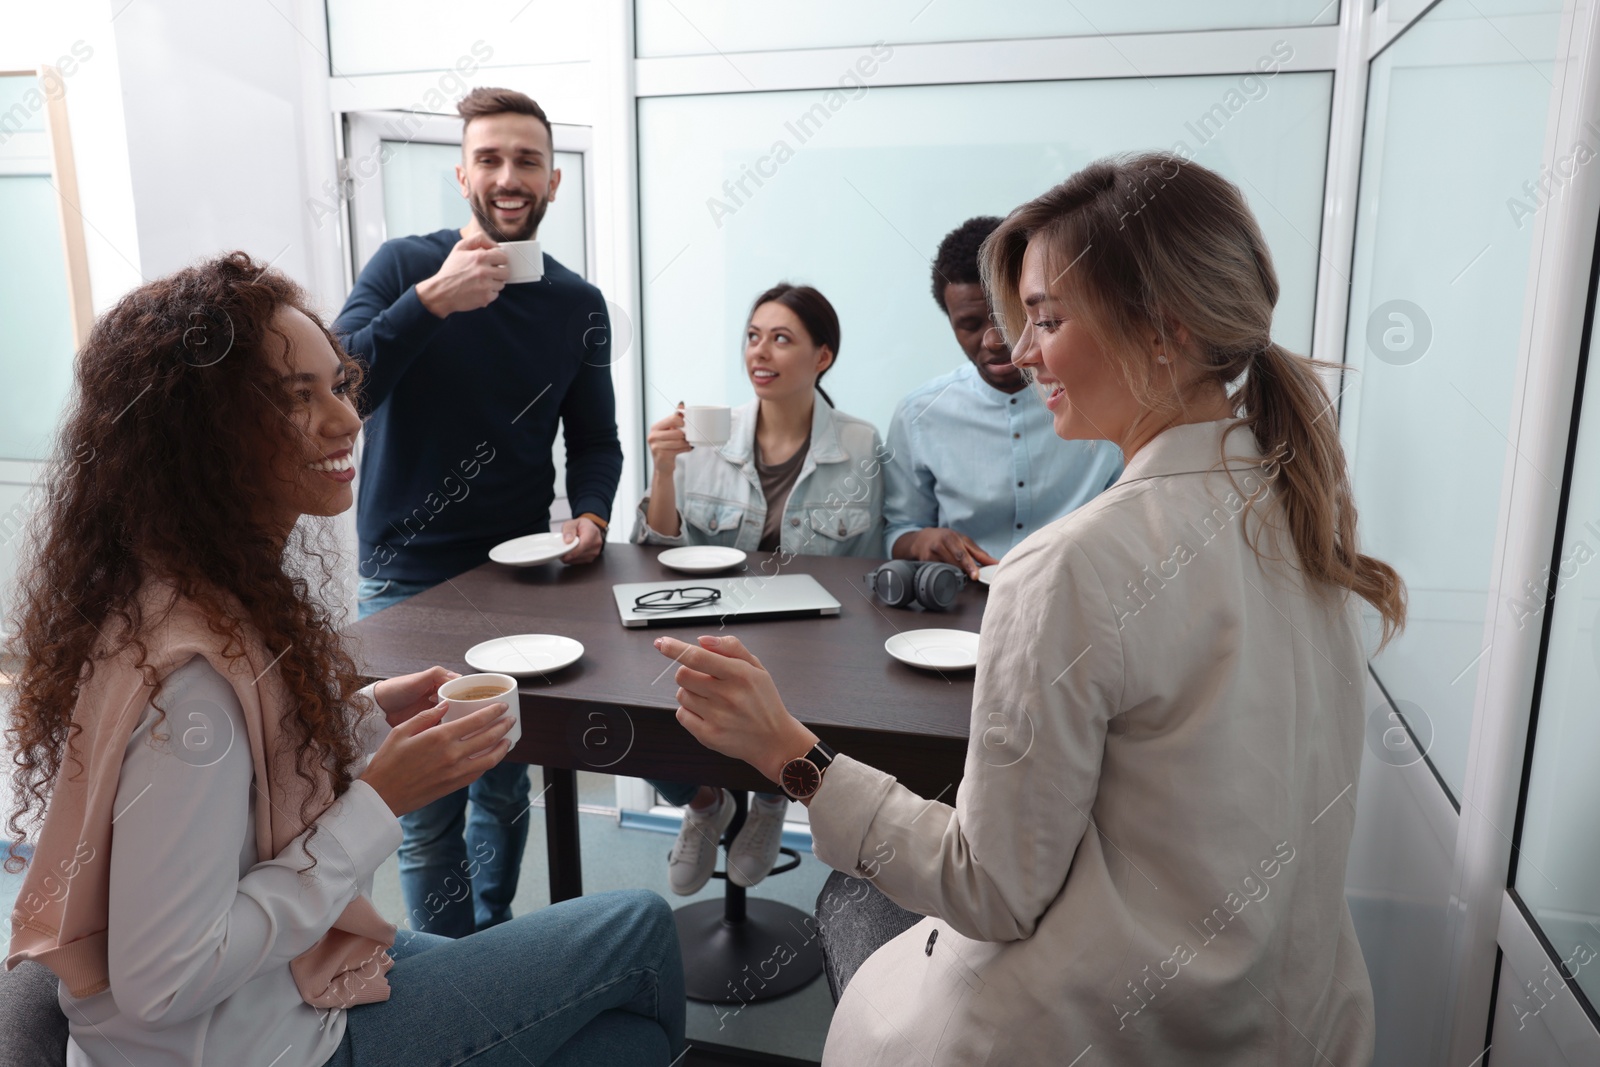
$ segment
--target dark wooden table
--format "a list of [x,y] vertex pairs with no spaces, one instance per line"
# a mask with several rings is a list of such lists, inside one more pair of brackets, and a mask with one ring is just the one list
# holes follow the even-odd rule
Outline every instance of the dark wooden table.
[[358,660],[368,677],[385,678],[438,665],[469,673],[464,652],[479,641],[520,633],[555,633],[575,638],[586,647],[580,662],[546,677],[526,679],[520,684],[523,736],[508,758],[543,767],[552,902],[581,895],[575,771],[579,770],[770,791],[773,785],[747,765],[705,749],[676,722],[672,664],[652,647],[662,633],[689,640],[702,633],[728,632],[742,639],[772,673],[789,710],[837,750],[885,770],[924,796],[951,799],[962,772],[969,728],[974,671],[925,672],[899,664],[883,650],[884,641],[897,632],[929,627],[978,630],[987,589],[971,582],[950,613],[929,613],[890,608],[867,596],[864,577],[880,560],[795,556],[780,570],[770,556],[752,553],[745,566],[750,576],[807,572],[842,603],[838,617],[779,620],[732,619],[724,632],[714,620],[636,630],[622,627],[610,587],[617,583],[685,578],[656,562],[657,549],[611,542],[596,564],[569,567],[556,563],[522,569],[488,563],[354,625]]

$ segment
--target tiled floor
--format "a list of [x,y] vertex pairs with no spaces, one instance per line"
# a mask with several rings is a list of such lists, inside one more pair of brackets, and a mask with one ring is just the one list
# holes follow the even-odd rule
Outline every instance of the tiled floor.
[[[819,1061],[833,1008],[825,979],[819,978],[804,989],[781,999],[733,1007],[688,1002],[688,1037],[692,1049],[698,1042],[745,1049],[805,1061]],[[584,888],[588,893],[618,888],[644,888],[656,891],[675,905],[720,897],[723,883],[715,879],[702,893],[686,898],[673,897],[668,889],[666,859],[673,838],[663,833],[621,828],[612,815],[582,814],[580,818]],[[751,891],[753,895],[783,901],[810,915],[828,870],[807,853],[798,869],[772,879]],[[535,810],[514,909],[520,915],[549,903],[543,812]],[[373,896],[380,911],[397,923],[404,914],[393,856],[376,873]],[[580,773],[580,801],[586,804],[612,804],[611,779],[605,775]],[[22,877],[0,872],[0,914],[10,914]],[[683,1064],[702,1062],[731,1063],[727,1059],[700,1060],[691,1052]],[[535,768],[535,792],[542,788]]]

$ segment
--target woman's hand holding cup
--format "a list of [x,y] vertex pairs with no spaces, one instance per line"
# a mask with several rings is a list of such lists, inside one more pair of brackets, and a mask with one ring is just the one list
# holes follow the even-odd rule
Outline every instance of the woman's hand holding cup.
[[655,469],[658,474],[672,474],[677,455],[689,452],[692,448],[687,438],[683,411],[684,405],[680,402],[672,413],[651,426],[647,435],[647,443],[651,453]]
[[507,715],[508,705],[501,701],[447,722],[442,721],[450,705],[446,700],[394,727],[373,755],[360,779],[373,788],[397,817],[406,814],[474,782],[486,770],[499,763],[511,748],[509,734],[517,720]]

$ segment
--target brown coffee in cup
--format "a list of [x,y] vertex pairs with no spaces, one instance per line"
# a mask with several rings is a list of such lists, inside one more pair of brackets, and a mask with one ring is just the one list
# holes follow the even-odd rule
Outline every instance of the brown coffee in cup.
[[451,694],[450,699],[460,701],[482,700],[502,696],[511,690],[502,687],[494,686],[477,686]]
[[506,715],[513,723],[511,732],[506,735],[514,745],[521,735],[520,704],[516,678],[498,673],[481,673],[454,678],[440,686],[439,694],[449,705],[442,722],[451,722],[460,717],[494,704],[503,702],[507,707]]

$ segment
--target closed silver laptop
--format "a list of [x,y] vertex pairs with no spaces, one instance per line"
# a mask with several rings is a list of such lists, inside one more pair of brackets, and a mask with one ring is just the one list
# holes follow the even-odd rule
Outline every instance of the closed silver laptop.
[[623,626],[630,628],[669,626],[712,620],[720,625],[755,619],[814,617],[839,615],[841,604],[808,574],[771,575],[745,574],[734,577],[667,580],[618,584],[612,587]]

